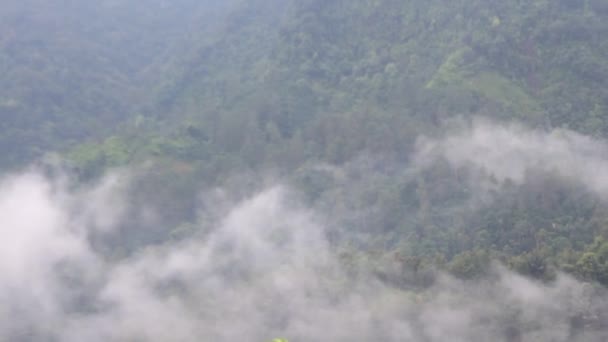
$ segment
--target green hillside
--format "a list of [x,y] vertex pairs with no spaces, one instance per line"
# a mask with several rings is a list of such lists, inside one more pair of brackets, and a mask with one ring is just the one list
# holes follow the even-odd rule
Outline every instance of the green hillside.
[[144,7],[135,1],[57,2],[27,0],[4,2],[0,14],[0,84],[2,91],[0,98],[0,114],[2,122],[1,148],[4,152],[0,165],[5,168],[26,163],[48,151],[67,148],[82,141],[106,138],[120,124],[148,111],[153,89],[165,79],[165,71],[174,55],[183,53],[186,31],[191,30],[203,35],[214,25],[215,13],[224,13],[230,2],[215,3],[204,1],[194,3],[185,1],[148,1]]
[[193,205],[198,189],[228,183],[245,174],[244,188],[254,188],[268,172],[297,186],[309,204],[336,220],[335,242],[346,250],[345,258],[373,263],[392,253],[403,255],[404,265],[418,271],[434,264],[463,277],[476,277],[494,258],[525,274],[549,280],[557,268],[608,285],[606,205],[593,191],[581,189],[544,170],[530,175],[519,184],[503,183],[479,207],[469,208],[472,192],[461,171],[441,159],[414,177],[407,171],[420,134],[439,137],[452,120],[481,116],[502,122],[515,121],[545,131],[563,127],[597,138],[608,138],[608,7],[604,1],[388,0],[265,0],[224,2],[152,1],[144,7],[133,1],[68,2],[60,9],[45,1],[9,2],[0,15],[0,83],[4,92],[0,95],[2,165],[6,168],[22,165],[49,151],[60,151],[84,181],[94,179],[113,166],[153,164],[142,179],[141,198],[152,199],[167,227],[149,241],[190,234],[188,220],[195,216]]

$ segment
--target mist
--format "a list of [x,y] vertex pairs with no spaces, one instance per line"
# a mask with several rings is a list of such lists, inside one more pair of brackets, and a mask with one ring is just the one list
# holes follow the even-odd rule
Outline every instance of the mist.
[[417,142],[417,146],[412,163],[418,172],[439,159],[446,160],[454,169],[468,169],[471,174],[471,181],[480,190],[495,189],[506,182],[522,185],[531,173],[538,172],[557,177],[565,181],[572,181],[605,199],[608,194],[608,179],[603,172],[608,166],[608,143],[567,129],[540,130],[528,128],[517,122],[502,123],[483,118],[477,118],[468,123],[461,122],[450,125],[445,134],[439,138],[420,137]]
[[517,1],[482,0],[440,1],[246,0],[5,0],[0,6],[0,226],[4,239],[0,249],[0,341],[59,342],[273,341],[426,341],[608,341],[608,297],[608,132],[608,7],[605,0]]
[[[515,274],[498,265],[483,279],[463,281],[438,272],[434,283],[427,289],[411,289],[389,285],[363,269],[355,273],[347,271],[334,246],[327,240],[328,220],[300,202],[295,190],[284,184],[271,186],[229,205],[208,233],[149,246],[125,257],[111,257],[94,241],[105,234],[115,234],[128,211],[139,205],[129,202],[126,194],[131,175],[125,171],[109,175],[96,185],[75,187],[67,177],[49,178],[35,171],[3,178],[0,184],[0,208],[6,245],[0,250],[0,297],[2,301],[0,335],[4,341],[183,341],[267,341],[278,336],[295,341],[367,341],[379,339],[391,341],[469,341],[473,340],[534,341],[572,340],[601,341],[607,337],[602,326],[596,326],[605,317],[606,291],[561,274],[552,283],[540,283]],[[212,195],[202,193],[200,212],[219,206]]]

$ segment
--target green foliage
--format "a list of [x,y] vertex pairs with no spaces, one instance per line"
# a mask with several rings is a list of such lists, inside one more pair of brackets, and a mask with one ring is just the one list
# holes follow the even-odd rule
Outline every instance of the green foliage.
[[488,254],[486,251],[478,250],[470,251],[463,252],[455,256],[450,262],[447,267],[450,272],[459,278],[470,279],[477,277],[485,273],[488,268],[490,259]]
[[[386,257],[397,250],[402,272],[418,274],[419,283],[427,283],[426,272],[435,265],[463,278],[478,277],[495,257],[521,273],[549,281],[557,268],[595,282],[608,283],[606,243],[594,239],[606,230],[605,206],[598,198],[551,175],[531,175],[523,185],[506,184],[479,207],[468,210],[472,192],[462,172],[439,162],[417,178],[403,172],[420,133],[437,133],[443,121],[457,115],[517,119],[533,126],[570,128],[599,137],[607,137],[608,80],[608,10],[603,1],[536,1],[460,0],[366,1],[358,0],[152,1],[144,7],[137,1],[107,2],[73,2],[60,9],[38,0],[10,1],[4,5],[0,18],[0,71],[2,75],[0,101],[2,168],[15,167],[56,149],[63,150],[83,179],[92,180],[109,168],[131,163],[151,165],[142,179],[140,198],[150,198],[166,220],[168,235],[177,240],[198,228],[178,217],[193,218],[197,188],[224,183],[235,173],[261,174],[270,171],[300,187],[310,205],[338,216],[336,226],[346,227],[331,238],[362,253],[345,259],[350,263],[365,262],[382,275]],[[384,257],[368,257],[369,250],[380,250]]]
[[130,147],[125,141],[118,137],[114,136],[105,140],[99,144],[83,144],[72,150],[68,157],[75,167],[84,178],[92,178],[102,173],[106,168],[121,166],[127,164],[130,160]]
[[550,280],[554,278],[554,273],[548,262],[548,253],[544,253],[539,250],[533,250],[511,258],[508,263],[512,269],[520,273],[537,279]]
[[493,100],[506,106],[511,112],[518,113],[526,113],[523,115],[535,115],[539,110],[539,106],[529,95],[525,93],[523,89],[504,77],[496,73],[485,72],[476,76],[469,81],[469,86],[474,90],[488,99]]
[[428,88],[435,88],[450,85],[457,85],[466,86],[467,79],[468,79],[472,76],[473,72],[472,70],[466,70],[471,67],[465,63],[466,55],[471,55],[473,52],[469,49],[461,48],[450,54],[445,61],[439,68],[435,74],[426,86]]
[[595,240],[579,258],[576,262],[575,269],[576,274],[585,279],[599,282],[605,285],[608,285],[608,242],[602,237],[595,238]]

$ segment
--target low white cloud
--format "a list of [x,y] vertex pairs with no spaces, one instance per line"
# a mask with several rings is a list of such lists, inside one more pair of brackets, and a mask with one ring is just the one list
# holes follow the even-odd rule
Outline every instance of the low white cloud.
[[[93,249],[89,231],[104,232],[117,221],[95,219],[97,214],[114,215],[120,220],[126,200],[122,185],[115,187],[102,182],[99,189],[81,191],[31,173],[3,179],[0,183],[0,213],[4,245],[0,252],[0,339],[14,341],[226,341],[268,341],[275,337],[284,337],[294,341],[462,341],[483,340],[508,341],[603,340],[604,330],[588,328],[578,331],[572,325],[573,318],[580,317],[583,325],[600,320],[606,303],[605,293],[564,276],[549,285],[528,280],[498,267],[495,275],[487,279],[468,282],[441,276],[433,286],[423,291],[408,291],[385,284],[372,276],[351,277],[342,267],[325,235],[326,226],[317,214],[294,201],[285,187],[274,186],[234,205],[216,222],[210,234],[148,247],[118,261],[102,255]],[[92,194],[102,193],[107,201],[89,200]],[[80,203],[81,210],[74,211],[74,203]]]
[[[501,124],[484,119],[475,119],[472,123],[460,125],[452,129],[443,137],[437,139],[423,138],[418,140],[417,151],[414,158],[414,164],[419,168],[423,169],[439,158],[443,158],[456,168],[472,166],[485,172],[486,182],[482,184],[487,187],[492,185],[488,180],[489,176],[499,183],[510,181],[520,184],[524,182],[529,171],[549,172],[563,178],[577,182],[588,189],[604,197],[608,196],[608,178],[605,171],[608,167],[608,142],[601,140],[597,140],[566,129],[557,129],[546,131],[530,129],[516,123]],[[474,181],[479,182],[484,180],[476,173]]]

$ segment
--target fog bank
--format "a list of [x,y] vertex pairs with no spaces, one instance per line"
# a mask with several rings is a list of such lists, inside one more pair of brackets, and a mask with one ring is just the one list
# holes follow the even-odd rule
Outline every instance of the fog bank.
[[288,187],[276,185],[231,206],[210,233],[146,248],[131,256],[114,259],[97,252],[92,243],[94,236],[111,233],[119,224],[127,202],[124,194],[129,178],[124,174],[111,176],[94,187],[82,189],[31,172],[6,178],[0,184],[0,209],[5,245],[0,251],[0,335],[3,340],[20,341],[267,341],[280,335],[295,341],[446,341],[496,340],[503,341],[605,340],[603,327],[593,326],[604,316],[606,296],[603,291],[561,275],[551,285],[542,284],[523,278],[497,266],[492,275],[483,280],[467,282],[440,275],[434,285],[423,291],[395,288],[362,271],[361,276],[353,277],[346,271],[326,237],[324,219],[297,202]]
[[605,198],[608,194],[608,178],[604,172],[608,167],[608,143],[565,129],[555,129],[551,131],[534,130],[515,123],[503,124],[479,118],[467,124],[460,124],[448,130],[447,134],[440,138],[422,138],[418,140],[414,163],[417,168],[423,169],[439,158],[445,159],[455,168],[472,168],[476,170],[473,181],[487,188],[509,181],[518,184],[522,184],[530,172],[546,172],[570,181],[574,181]]

